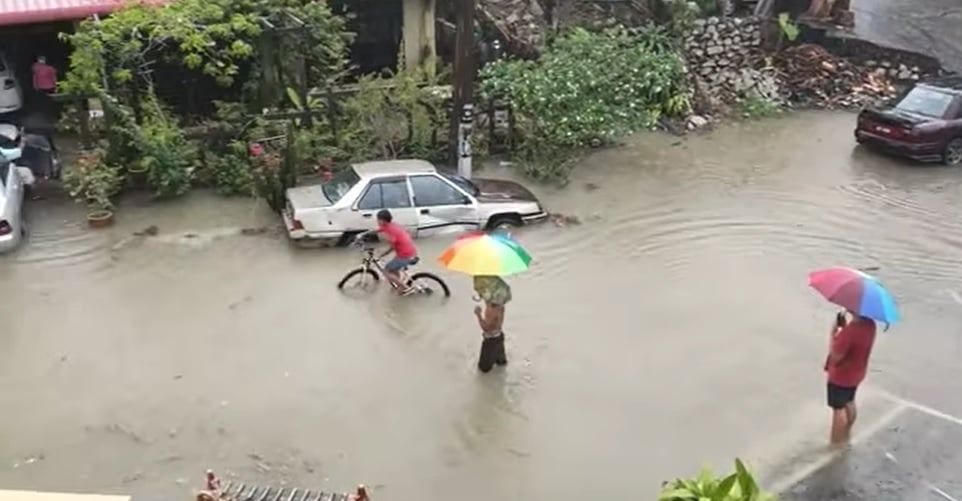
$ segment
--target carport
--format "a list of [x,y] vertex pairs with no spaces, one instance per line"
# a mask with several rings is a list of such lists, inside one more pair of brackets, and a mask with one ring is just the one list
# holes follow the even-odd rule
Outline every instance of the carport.
[[[70,45],[60,40],[59,33],[73,31],[75,22],[91,16],[108,14],[128,4],[129,0],[0,0],[0,48],[13,68],[23,91],[25,100],[24,109],[28,114],[35,101],[32,91],[32,79],[31,66],[41,54],[46,57],[48,63],[57,68],[60,78],[66,72],[69,66]],[[163,3],[159,0],[143,0],[150,3]]]

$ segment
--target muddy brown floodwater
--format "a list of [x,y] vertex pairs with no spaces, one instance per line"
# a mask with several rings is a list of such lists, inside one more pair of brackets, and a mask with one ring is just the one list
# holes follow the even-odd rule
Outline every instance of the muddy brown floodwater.
[[[709,465],[724,469],[735,456],[746,457],[766,476],[816,450],[826,437],[821,367],[832,310],[805,286],[808,270],[840,264],[872,268],[897,293],[906,321],[880,337],[865,398],[864,426],[887,407],[882,391],[962,414],[962,300],[959,282],[962,247],[962,170],[906,164],[853,148],[852,114],[798,113],[781,119],[734,125],[686,140],[650,133],[583,161],[566,190],[538,190],[551,210],[580,217],[583,224],[561,228],[550,224],[522,230],[518,237],[537,259],[530,273],[511,279],[515,296],[506,313],[510,363],[506,370],[479,377],[473,366],[480,341],[467,278],[441,272],[454,288],[449,303],[427,305],[381,292],[367,300],[341,296],[333,285],[360,257],[352,250],[296,250],[275,231],[242,236],[239,229],[277,223],[256,203],[196,194],[170,205],[125,206],[114,229],[88,232],[76,207],[57,197],[31,205],[32,236],[25,249],[0,261],[0,485],[9,488],[131,493],[144,500],[185,499],[207,467],[251,481],[340,490],[366,482],[378,498],[395,500],[582,499],[654,499],[661,481]],[[433,262],[448,240],[420,240],[425,270],[440,271]],[[159,227],[157,236],[133,236],[150,224]]]

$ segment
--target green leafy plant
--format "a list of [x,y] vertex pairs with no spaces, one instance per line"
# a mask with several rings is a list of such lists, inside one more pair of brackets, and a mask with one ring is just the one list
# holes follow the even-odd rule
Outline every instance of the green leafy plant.
[[251,163],[248,154],[247,147],[244,142],[236,140],[229,143],[226,151],[222,153],[214,160],[213,171],[213,182],[218,192],[226,196],[247,195],[253,195],[253,179]]
[[[62,35],[72,46],[70,69],[62,85],[64,92],[88,95],[131,82],[152,58],[161,57],[179,63],[184,69],[199,71],[226,87],[232,85],[239,75],[243,62],[256,60],[259,38],[264,30],[264,22],[283,27],[292,16],[304,22],[304,30],[278,50],[286,58],[304,58],[310,73],[317,82],[341,73],[345,65],[348,45],[353,37],[346,29],[346,20],[333,14],[326,2],[299,0],[181,0],[160,6],[133,2],[104,19],[89,19],[81,22],[74,33]],[[281,70],[297,66],[282,61]]]
[[444,95],[436,91],[440,76],[430,76],[424,68],[414,68],[392,75],[387,78],[365,77],[358,84],[356,93],[345,100],[340,107],[343,121],[339,128],[338,145],[359,159],[391,159],[403,156],[415,156],[433,160],[444,151],[437,139],[448,127]]
[[782,110],[778,103],[761,97],[749,95],[740,101],[741,112],[743,117],[751,120],[767,118],[780,114]]
[[106,152],[101,148],[81,151],[74,162],[64,171],[63,182],[72,197],[78,202],[86,205],[89,212],[110,211],[114,207],[112,198],[119,193],[123,179],[119,168],[106,162]]
[[674,49],[671,38],[665,31],[655,28],[635,29],[613,28],[598,33],[576,28],[555,40],[539,61],[502,60],[486,66],[482,73],[481,89],[485,98],[502,98],[510,101],[514,109],[517,136],[515,158],[531,174],[540,179],[565,179],[574,153],[583,147],[610,144],[620,137],[653,127],[662,116],[686,114],[690,107],[683,83],[684,73],[681,59]]
[[796,41],[800,34],[800,28],[791,18],[789,13],[785,12],[779,14],[777,19],[781,36],[786,40],[790,42]]
[[725,477],[717,477],[708,470],[703,470],[697,477],[690,479],[677,479],[665,485],[658,501],[775,501],[776,497],[772,493],[763,492],[758,486],[753,474],[747,469],[741,460],[735,459],[735,472]]
[[[257,149],[262,150],[252,157],[252,179],[254,188],[257,195],[265,200],[269,207],[274,211],[280,213],[286,205],[286,190],[296,185],[297,181],[297,173],[298,153],[292,141],[288,142],[281,151],[264,151],[261,145],[257,145]],[[288,139],[293,132],[289,130]]]
[[701,16],[713,16],[721,13],[720,5],[718,0],[696,0],[695,3],[698,9],[698,14]]
[[182,195],[191,188],[191,175],[197,156],[197,148],[186,137],[176,122],[162,107],[156,99],[149,98],[144,109],[143,124],[136,128],[136,142],[140,155],[138,162],[141,168],[147,171],[147,181],[157,197],[170,197]]
[[[307,112],[316,111],[322,109],[325,104],[324,100],[317,97],[318,89],[312,89],[303,100],[296,90],[290,87],[286,87],[286,93],[287,97],[291,104],[300,112]],[[299,118],[295,119],[295,124],[299,127],[301,126],[303,121]]]

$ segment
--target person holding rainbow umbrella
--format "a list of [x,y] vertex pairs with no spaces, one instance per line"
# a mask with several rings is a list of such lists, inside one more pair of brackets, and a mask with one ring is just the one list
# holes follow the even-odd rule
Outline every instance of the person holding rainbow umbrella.
[[439,262],[448,269],[473,276],[476,301],[483,301],[485,307],[475,306],[474,313],[482,332],[482,342],[477,369],[486,374],[496,365],[503,366],[507,364],[503,326],[505,306],[512,299],[511,288],[501,277],[522,272],[528,269],[532,258],[513,237],[502,231],[488,232],[481,231],[467,234],[458,238],[439,258]]
[[830,330],[829,351],[824,366],[827,377],[827,404],[832,410],[830,442],[833,446],[848,443],[857,415],[855,399],[856,391],[867,375],[869,361],[876,335],[876,322],[886,323],[886,328],[902,319],[892,294],[874,277],[855,269],[844,267],[834,267],[829,269],[815,271],[809,274],[809,285],[830,302],[841,307],[846,311],[837,313]]

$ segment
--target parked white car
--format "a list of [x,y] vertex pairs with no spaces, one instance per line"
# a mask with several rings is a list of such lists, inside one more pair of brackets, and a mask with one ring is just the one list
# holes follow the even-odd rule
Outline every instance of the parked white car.
[[283,216],[290,238],[294,240],[320,240],[332,244],[346,244],[355,234],[376,228],[376,211],[389,208],[395,222],[404,226],[415,237],[507,226],[518,226],[546,220],[548,215],[534,195],[526,188],[512,181],[484,179],[467,180],[461,177],[439,172],[430,163],[420,160],[393,160],[357,164],[321,184],[287,189],[287,204]]
[[10,113],[20,110],[23,105],[23,93],[20,85],[13,68],[4,54],[0,52],[0,114]]
[[25,233],[22,217],[22,210],[28,187],[34,184],[35,179],[30,169],[16,165],[22,154],[21,141],[19,135],[19,129],[9,124],[0,124],[0,253],[11,251],[19,245]]

